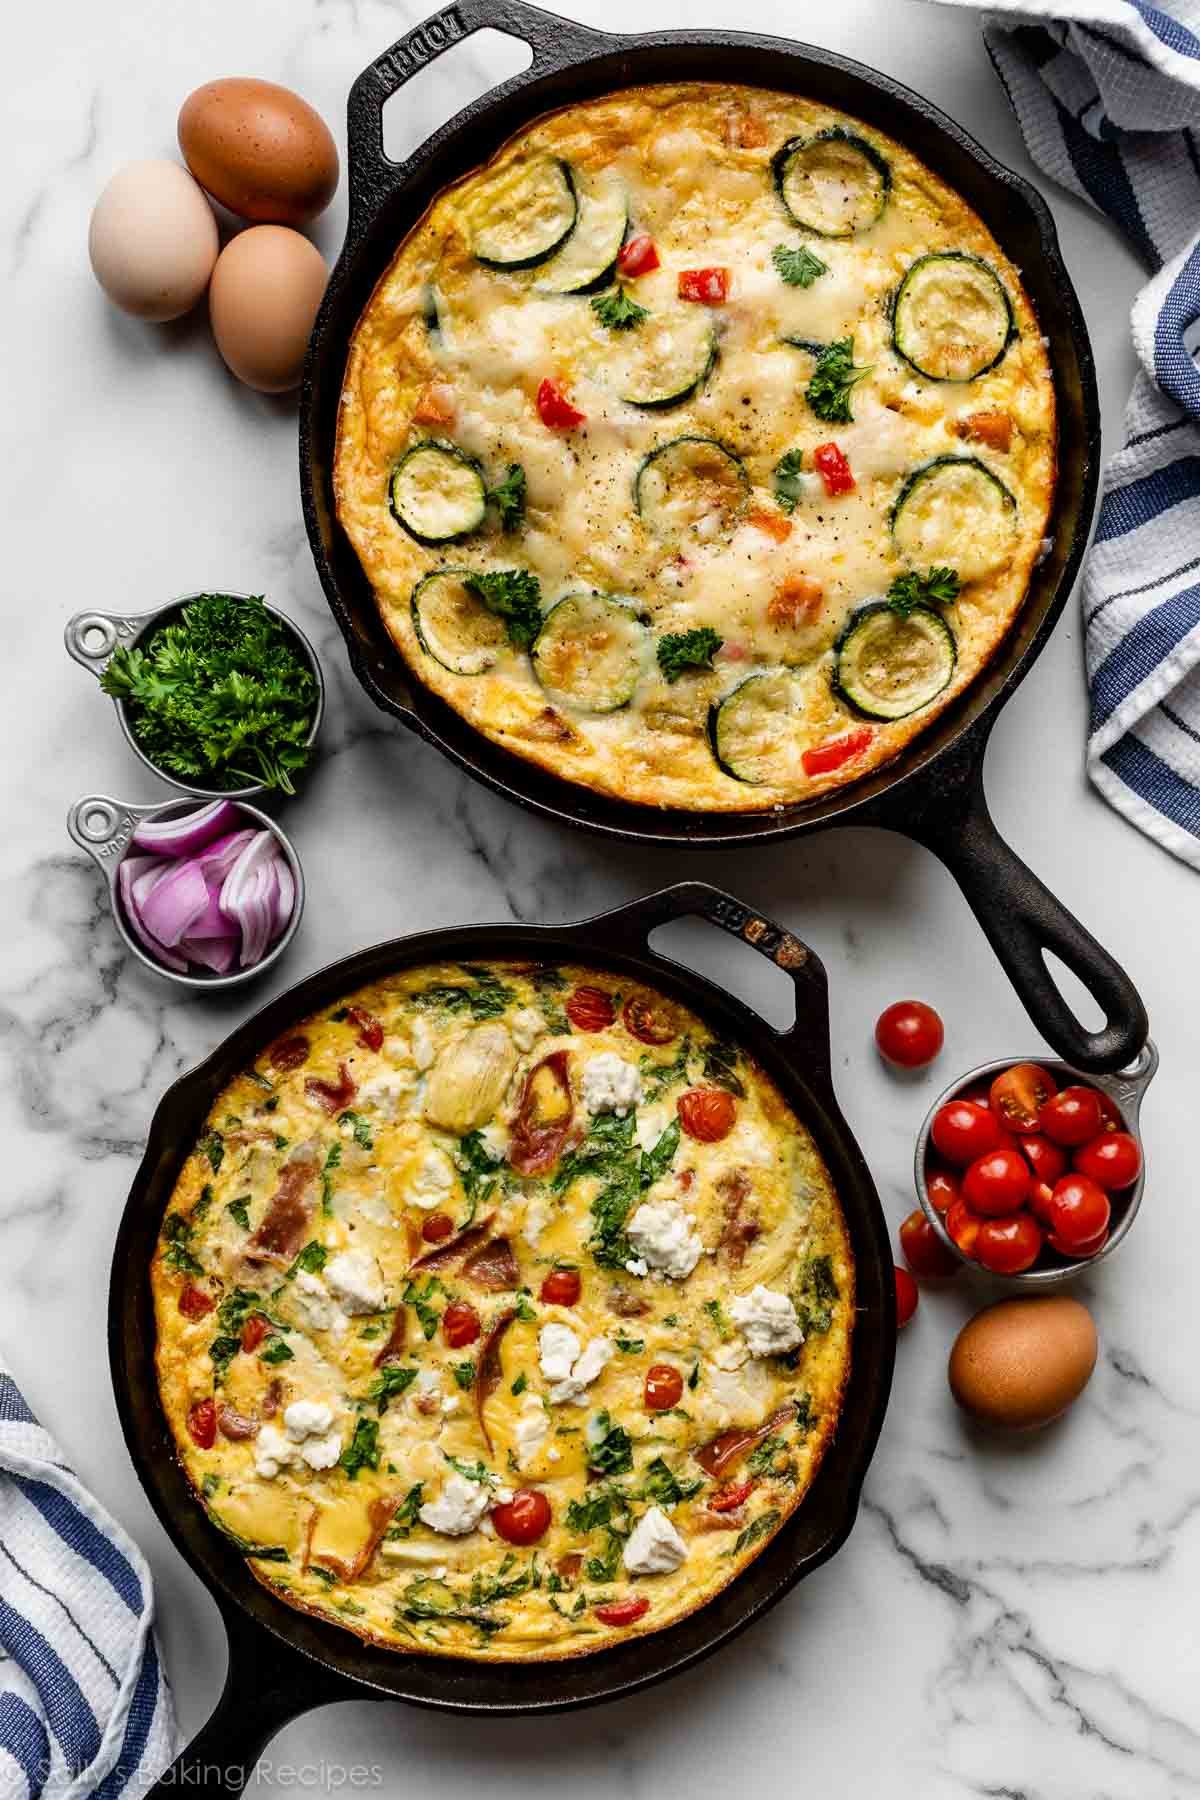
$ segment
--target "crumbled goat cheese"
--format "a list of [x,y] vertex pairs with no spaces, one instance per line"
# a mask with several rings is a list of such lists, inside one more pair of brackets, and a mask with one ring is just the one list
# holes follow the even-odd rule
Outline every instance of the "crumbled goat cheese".
[[469,1534],[478,1527],[490,1503],[490,1492],[484,1484],[473,1482],[453,1471],[445,1482],[438,1498],[421,1506],[419,1516],[423,1523],[443,1535],[458,1536]]
[[382,1275],[376,1257],[365,1249],[355,1247],[340,1252],[327,1262],[324,1277],[346,1312],[352,1315],[379,1311],[385,1305],[385,1291]]
[[286,1434],[270,1423],[262,1425],[255,1442],[255,1470],[263,1479],[273,1479],[282,1468],[294,1466],[299,1460],[314,1470],[330,1468],[337,1463],[342,1450],[341,1434],[333,1423],[333,1409],[324,1402],[295,1401],[285,1410],[283,1418]]
[[786,1353],[804,1343],[803,1335],[793,1303],[787,1295],[758,1284],[748,1294],[730,1303],[730,1315],[741,1330],[752,1355],[761,1357]]
[[432,1210],[445,1202],[451,1191],[454,1181],[454,1171],[449,1159],[441,1150],[432,1147],[426,1150],[424,1157],[408,1185],[405,1196],[408,1202],[424,1210]]
[[559,1380],[550,1388],[548,1397],[551,1403],[584,1405],[586,1398],[586,1389],[594,1382],[615,1353],[611,1341],[605,1337],[596,1337],[589,1342],[575,1361],[568,1376]]
[[556,1322],[550,1322],[542,1327],[539,1334],[539,1357],[542,1374],[549,1382],[559,1382],[569,1378],[574,1363],[580,1354],[581,1346],[579,1338],[570,1327]]
[[262,1479],[274,1479],[282,1468],[291,1466],[296,1453],[294,1444],[273,1425],[267,1423],[262,1425],[255,1440],[255,1472]]
[[522,1226],[522,1238],[531,1248],[535,1247],[542,1232],[550,1221],[551,1209],[548,1201],[543,1194],[536,1192],[527,1198]]
[[753,1427],[761,1422],[772,1398],[773,1376],[765,1363],[747,1358],[740,1368],[727,1369],[710,1362],[706,1365],[694,1397],[689,1404],[706,1428],[718,1432],[734,1427],[739,1428]]
[[530,1051],[538,1039],[546,1033],[546,1023],[540,1012],[533,1007],[520,1009],[509,1021],[510,1031],[516,1048],[522,1053]]
[[676,1280],[682,1280],[692,1272],[705,1249],[694,1219],[676,1199],[667,1198],[643,1202],[633,1215],[628,1224],[628,1239],[639,1259]]
[[308,1270],[299,1270],[295,1278],[294,1291],[299,1296],[306,1321],[313,1329],[322,1330],[329,1329],[333,1318],[333,1308],[324,1282],[320,1276]]
[[493,1159],[502,1159],[506,1157],[511,1141],[511,1133],[503,1123],[497,1120],[493,1120],[481,1129],[479,1135],[486,1150]]
[[311,1435],[321,1435],[329,1430],[333,1421],[333,1409],[326,1403],[299,1399],[291,1404],[284,1410],[283,1421],[289,1436],[296,1443]]
[[680,1567],[687,1557],[687,1545],[660,1507],[652,1506],[638,1522],[623,1549],[622,1557],[626,1570],[633,1575],[646,1575],[668,1573]]
[[405,1069],[384,1072],[362,1085],[357,1092],[359,1105],[378,1112],[384,1119],[395,1121],[406,1111],[414,1093],[416,1082],[412,1071]]
[[544,1406],[539,1396],[526,1392],[516,1419],[514,1431],[517,1462],[524,1469],[537,1455],[549,1433],[549,1420]]
[[636,1277],[643,1278],[648,1275],[649,1266],[645,1259],[640,1257],[625,1260],[624,1266],[627,1272]]
[[414,1062],[418,1070],[425,1071],[432,1067],[436,1057],[436,1047],[433,1034],[427,1022],[423,1017],[417,1016],[413,1022],[411,1036],[411,1049]]
[[590,1115],[610,1110],[623,1119],[642,1097],[642,1087],[638,1069],[612,1052],[604,1052],[591,1058],[584,1067],[582,1079],[582,1095],[584,1104]]

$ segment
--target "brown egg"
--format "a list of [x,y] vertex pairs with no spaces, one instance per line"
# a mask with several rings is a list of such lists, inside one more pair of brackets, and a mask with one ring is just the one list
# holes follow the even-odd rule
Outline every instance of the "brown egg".
[[155,323],[182,317],[199,300],[210,278],[218,253],[218,226],[206,197],[186,169],[173,162],[150,160],[131,163],[114,175],[94,206],[89,229],[89,254],[95,276],[111,300],[124,311]]
[[282,86],[252,78],[234,77],[211,82],[194,91],[185,102],[178,119],[178,143],[191,172],[206,190],[231,211],[248,220],[298,226],[310,222],[327,206],[338,184],[339,164],[335,141],[320,115],[299,96]]
[[307,344],[326,286],[328,270],[317,248],[299,233],[275,224],[251,227],[233,238],[219,256],[210,283],[210,319],[220,353],[233,374],[248,385],[263,392],[280,393],[295,387],[300,381]]
[[1081,1303],[1064,1295],[1006,1299],[982,1310],[963,1327],[952,1349],[948,1369],[950,1387],[958,1404],[975,1418],[990,1425],[1013,1430],[1027,1430],[1044,1426],[1069,1408],[1089,1382],[1097,1357],[1097,1334],[1091,1315]]

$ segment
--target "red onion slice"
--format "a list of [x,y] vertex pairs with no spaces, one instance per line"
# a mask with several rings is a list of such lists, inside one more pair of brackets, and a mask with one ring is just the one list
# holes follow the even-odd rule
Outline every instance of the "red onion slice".
[[208,907],[209,896],[203,875],[195,861],[185,860],[169,865],[168,870],[141,905],[141,920],[146,929],[162,944],[169,948],[174,948],[191,929]]
[[233,827],[239,816],[239,810],[233,802],[220,799],[188,814],[167,819],[143,821],[134,832],[132,843],[136,848],[171,857],[183,857],[195,855]]
[[277,873],[279,890],[275,928],[272,937],[272,942],[283,932],[292,917],[296,900],[296,883],[291,867],[286,856],[280,850],[277,857]]
[[237,936],[232,934],[222,938],[199,939],[191,937],[182,940],[180,948],[192,963],[197,964],[219,975],[227,974],[234,966],[237,956]]
[[169,864],[161,864],[152,858],[127,858],[121,864],[118,871],[118,886],[124,919],[136,938],[155,961],[179,973],[186,973],[188,965],[183,959],[158,942],[143,925],[137,897],[137,889],[155,885],[169,869]]
[[219,891],[226,877],[245,847],[259,833],[255,827],[248,827],[224,836],[212,844],[199,856],[198,861],[210,890]]

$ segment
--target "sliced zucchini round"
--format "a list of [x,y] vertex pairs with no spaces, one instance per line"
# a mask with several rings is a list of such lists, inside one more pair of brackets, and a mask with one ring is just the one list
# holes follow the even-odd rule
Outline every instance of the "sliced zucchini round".
[[578,213],[574,179],[569,165],[558,158],[541,157],[530,162],[513,162],[482,192],[474,215],[472,248],[477,261],[501,271],[530,268],[546,262],[563,247],[576,225]]
[[991,370],[1001,361],[1016,332],[1010,298],[996,271],[983,259],[963,251],[930,252],[912,263],[895,294],[892,306],[892,342],[899,355],[921,375],[936,381],[969,382]]
[[642,408],[660,409],[684,402],[703,384],[714,366],[717,355],[716,335],[706,309],[689,306],[667,314],[653,315],[636,331],[620,333],[620,342],[612,345],[612,384],[623,401]]
[[577,195],[578,217],[576,225],[563,247],[542,269],[537,283],[540,288],[550,293],[566,294],[582,292],[604,281],[614,268],[628,225],[628,201],[625,185],[614,177],[579,191]]
[[649,530],[662,540],[673,541],[692,535],[709,542],[730,526],[744,508],[750,491],[749,477],[741,459],[715,438],[686,434],[656,447],[640,463],[634,482],[634,506]]
[[926,707],[951,682],[957,658],[955,637],[946,621],[930,608],[916,606],[904,617],[885,601],[865,605],[852,615],[834,647],[833,687],[860,715],[877,720],[899,720]]
[[871,227],[881,216],[889,200],[892,178],[890,165],[877,148],[864,137],[840,127],[831,127],[810,138],[790,138],[771,159],[776,188],[786,210],[797,225],[826,238],[848,238]]
[[448,670],[461,675],[480,675],[494,667],[508,640],[504,622],[464,583],[469,570],[448,568],[432,571],[417,584],[411,596],[411,612],[415,631],[423,651]]
[[790,730],[796,711],[798,688],[795,676],[786,670],[766,672],[750,676],[709,709],[708,733],[711,749],[720,768],[735,780],[755,786],[785,781],[794,770],[795,748]]
[[423,440],[406,451],[393,471],[389,484],[389,503],[393,516],[418,541],[429,546],[451,542],[469,535],[482,525],[486,512],[486,485],[481,467],[475,459],[454,445],[438,440]]
[[1004,565],[1010,556],[1017,525],[1017,502],[1008,488],[981,460],[972,457],[944,455],[920,466],[907,477],[890,513],[893,540],[899,552],[915,565],[952,565],[963,582],[980,579]]
[[592,593],[570,595],[557,602],[547,614],[531,649],[534,671],[544,691],[553,700],[577,710],[600,714],[616,711],[629,702],[648,664],[651,642],[649,630],[629,601]]

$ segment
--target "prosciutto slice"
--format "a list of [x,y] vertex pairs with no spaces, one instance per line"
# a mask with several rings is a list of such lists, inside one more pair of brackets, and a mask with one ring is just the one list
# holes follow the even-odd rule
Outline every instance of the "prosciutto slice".
[[475,1224],[468,1227],[435,1248],[425,1251],[409,1264],[410,1272],[424,1270],[443,1268],[467,1254],[486,1241],[495,1214],[488,1214]]
[[[351,1562],[326,1554],[311,1559],[316,1566],[330,1571],[345,1585],[360,1579],[373,1559],[392,1519],[401,1502],[401,1494],[389,1496],[378,1496],[370,1502],[367,1510],[369,1534]],[[308,1566],[311,1554],[311,1545],[320,1509],[316,1507],[308,1530],[304,1566]]]
[[513,1290],[519,1285],[520,1273],[510,1242],[507,1238],[499,1237],[484,1243],[467,1257],[461,1268],[462,1277],[488,1292],[501,1292]]
[[516,1316],[515,1308],[510,1308],[499,1315],[489,1331],[480,1352],[475,1387],[475,1403],[478,1422],[490,1455],[494,1449],[486,1421],[484,1409],[487,1401],[500,1383],[502,1376],[500,1345],[504,1335]]
[[333,1117],[350,1107],[357,1094],[357,1086],[345,1063],[341,1061],[338,1068],[338,1079],[336,1083],[320,1078],[311,1077],[305,1080],[305,1093]]
[[282,1166],[277,1189],[260,1224],[248,1242],[245,1255],[250,1262],[266,1261],[289,1265],[304,1243],[316,1205],[316,1186],[320,1165],[320,1144],[313,1138],[297,1146]]
[[795,1417],[794,1408],[787,1406],[776,1412],[757,1428],[725,1431],[694,1452],[696,1462],[713,1478],[721,1478],[756,1445]]

